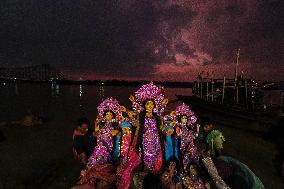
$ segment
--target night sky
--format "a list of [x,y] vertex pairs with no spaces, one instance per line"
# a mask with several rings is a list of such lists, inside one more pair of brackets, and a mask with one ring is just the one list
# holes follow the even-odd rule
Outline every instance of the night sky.
[[182,0],[178,1],[162,0],[118,0],[114,1],[104,0],[1,0],[0,5],[0,67],[16,67],[43,64],[49,64],[61,70],[68,78],[77,79],[81,77],[85,79],[123,79],[176,80],[183,81],[194,80],[199,72],[212,77],[232,76],[234,72],[234,64],[236,60],[236,49],[240,47],[240,62],[241,68],[246,76],[258,79],[284,80],[284,0]]

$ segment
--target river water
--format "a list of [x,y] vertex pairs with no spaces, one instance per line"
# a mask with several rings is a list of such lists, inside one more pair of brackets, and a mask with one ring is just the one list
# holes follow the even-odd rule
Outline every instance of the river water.
[[[126,107],[131,108],[131,104],[128,98],[132,94],[140,87],[116,86],[106,86],[84,85],[60,85],[55,83],[51,84],[13,83],[1,83],[0,90],[0,97],[1,101],[0,106],[1,111],[0,114],[0,121],[11,121],[17,119],[30,111],[40,116],[50,119],[59,118],[64,115],[69,115],[70,119],[75,119],[81,116],[85,116],[94,119],[97,111],[96,109],[99,103],[104,99],[108,97],[114,97],[119,101],[121,105],[125,105]],[[175,99],[175,94],[191,95],[191,88],[165,88],[167,99],[168,97],[170,101]],[[172,109],[175,104],[171,103],[167,109]]]
[[[21,83],[17,82],[3,83],[0,83],[0,121],[11,121],[19,118],[24,115],[29,111],[40,116],[51,119],[54,118],[59,118],[63,115],[69,115],[71,119],[75,117],[86,116],[91,118],[95,118],[96,112],[96,108],[103,98],[114,97],[123,105],[129,108],[132,106],[128,99],[130,95],[134,93],[139,87],[119,86],[108,86],[100,85],[102,86],[90,85],[61,85],[54,83],[39,84],[29,83]],[[276,90],[274,91],[264,91],[263,96],[263,103],[267,105],[278,105],[283,104],[283,99],[281,99],[281,92]],[[175,99],[175,94],[192,95],[192,92],[191,88],[165,88],[167,99],[168,97],[170,101]],[[174,108],[175,103],[170,103],[167,109],[170,110]]]

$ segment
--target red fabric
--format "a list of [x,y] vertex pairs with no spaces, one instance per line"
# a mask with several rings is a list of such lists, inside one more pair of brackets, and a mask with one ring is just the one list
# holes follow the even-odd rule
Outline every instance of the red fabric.
[[163,162],[163,157],[162,150],[160,150],[159,153],[158,159],[156,161],[154,169],[154,172],[157,173],[161,171]]
[[113,165],[111,164],[104,164],[102,165],[98,165],[94,166],[87,171],[86,177],[90,180],[96,179],[100,179],[109,182],[113,182],[115,179],[114,169],[115,169]]
[[87,189],[91,188],[94,189],[96,180],[101,180],[111,183],[115,181],[115,167],[111,164],[106,164],[102,165],[97,165],[90,168],[86,173],[80,180],[77,184],[77,185],[72,188],[76,189]]
[[[79,155],[74,147],[73,147],[72,151],[73,149],[73,155],[74,159],[78,161],[82,161],[82,157],[81,159],[80,153]],[[77,136],[82,136],[85,135],[76,129],[73,131],[73,139],[74,141],[74,137]]]
[[132,180],[133,172],[141,163],[140,157],[139,157],[135,148],[131,148],[129,152],[128,160],[125,165],[121,168],[119,168],[118,176],[119,175],[121,175],[121,177],[119,180],[119,184],[118,189],[126,189],[130,188],[130,187]]
[[75,136],[83,136],[84,134],[79,131],[76,129],[75,129],[73,133],[73,139],[74,137]]

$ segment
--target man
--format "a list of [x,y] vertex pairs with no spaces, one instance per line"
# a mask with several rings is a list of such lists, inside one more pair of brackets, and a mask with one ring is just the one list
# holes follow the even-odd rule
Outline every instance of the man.
[[88,119],[86,118],[79,118],[77,122],[77,126],[74,131],[73,136],[73,154],[75,159],[85,164],[86,164],[88,159],[94,148],[96,144],[96,139],[94,135],[93,134],[92,129],[90,129],[90,123]]
[[202,125],[204,132],[204,139],[207,147],[206,148],[206,152],[213,157],[217,157],[221,155],[222,155],[223,148],[223,144],[225,140],[224,136],[222,134],[219,130],[214,129],[214,127],[212,121],[208,118],[203,118],[202,121]]
[[218,172],[222,179],[225,179],[225,182],[229,182],[227,180],[232,174],[233,168],[232,170],[232,165],[231,165],[225,161],[222,160],[223,150],[223,144],[225,140],[224,136],[222,134],[219,130],[215,129],[213,123],[210,119],[206,117],[201,120],[201,122],[203,129],[204,133],[203,137],[203,141],[205,149],[200,151],[204,157],[209,156],[211,156],[212,159],[218,171]]

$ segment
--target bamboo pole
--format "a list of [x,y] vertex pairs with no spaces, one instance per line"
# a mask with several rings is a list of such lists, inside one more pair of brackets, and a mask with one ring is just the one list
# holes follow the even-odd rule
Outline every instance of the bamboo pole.
[[209,84],[207,80],[206,85],[206,99],[208,102],[209,94]]
[[195,84],[194,95],[197,95],[198,91],[197,82],[195,80]]
[[238,104],[239,102],[239,96],[238,81],[238,73],[239,61],[240,49],[238,49],[237,52],[237,58],[235,72],[235,101],[236,99],[235,103]]
[[248,110],[248,86],[247,79],[245,79],[245,99],[246,107]]
[[236,90],[236,104],[239,104],[239,87],[237,83]]
[[203,97],[203,79],[201,77],[201,85],[200,89],[201,87],[200,96],[202,100]]
[[223,84],[222,93],[222,105],[224,103],[225,91],[226,82],[226,78],[224,76],[223,80]]
[[239,62],[240,48],[237,50],[237,58],[235,70],[235,82],[237,82],[238,76],[238,72]]
[[199,79],[198,77],[197,84],[197,96],[201,95],[200,94],[199,92],[200,88],[199,90],[200,86]]
[[211,86],[211,100],[213,103],[214,99],[214,92],[213,94],[214,90],[214,81],[212,79]]

